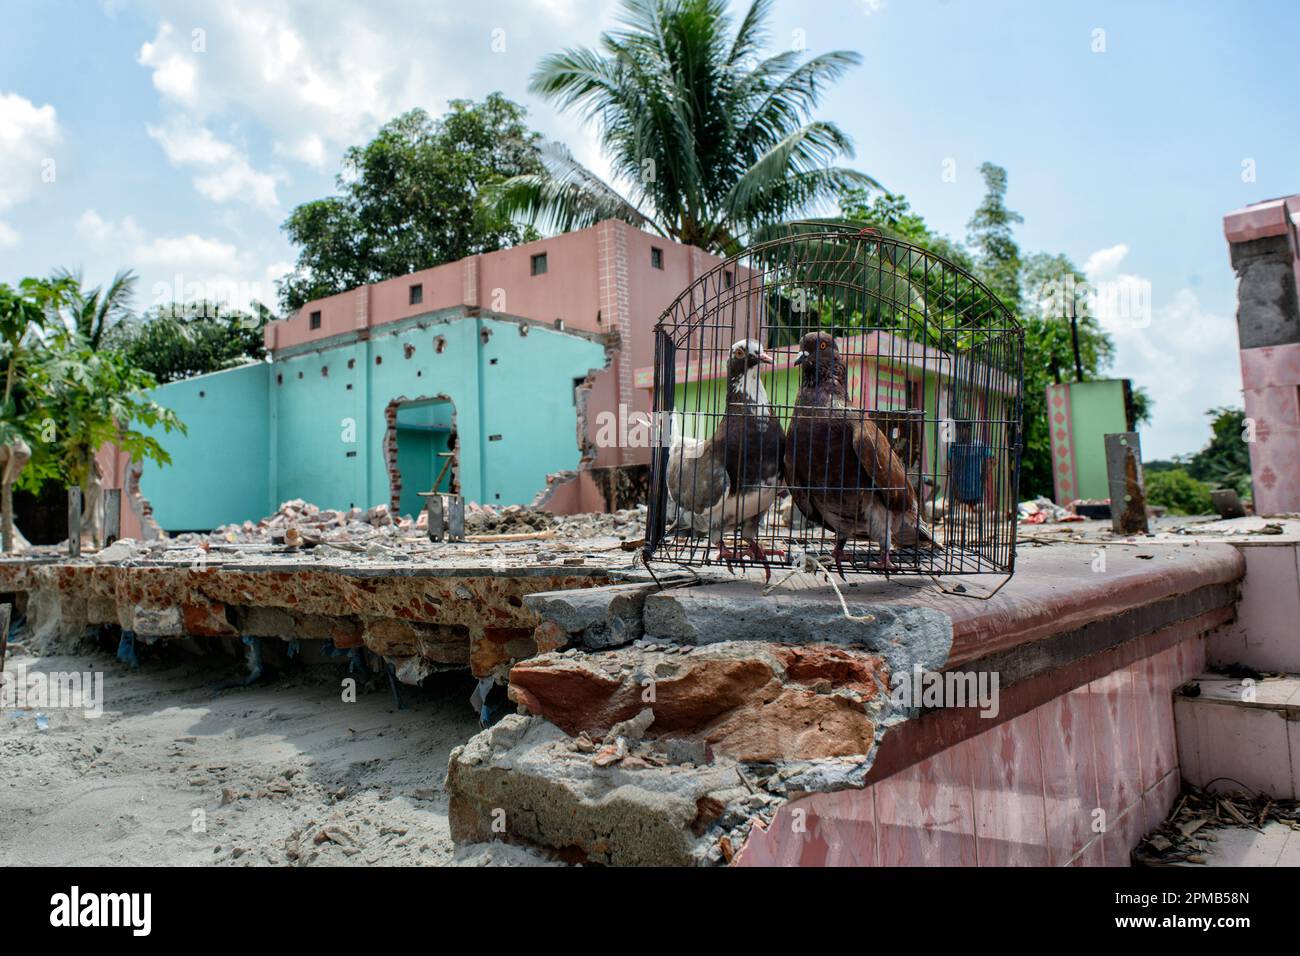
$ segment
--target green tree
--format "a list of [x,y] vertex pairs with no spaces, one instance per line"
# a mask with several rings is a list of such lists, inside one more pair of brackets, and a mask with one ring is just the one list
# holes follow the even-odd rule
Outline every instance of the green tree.
[[131,365],[123,353],[110,348],[94,348],[78,332],[58,329],[30,364],[30,403],[26,415],[29,431],[40,431],[40,440],[33,443],[33,464],[40,465],[31,481],[24,476],[23,486],[37,492],[42,481],[52,476],[83,490],[82,528],[97,542],[101,540],[102,515],[100,478],[94,460],[98,449],[110,442],[137,460],[149,459],[159,464],[170,464],[170,457],[155,436],[139,428],[185,432],[185,426],[172,411],[160,405],[147,394],[157,384],[149,373]]
[[1252,495],[1249,452],[1246,440],[1246,423],[1243,409],[1227,407],[1214,407],[1205,412],[1211,419],[1212,438],[1205,447],[1190,457],[1186,469],[1191,477],[1210,484],[1214,488],[1224,487],[1236,489],[1241,496]]
[[131,365],[150,373],[159,384],[208,373],[263,359],[266,353],[263,333],[266,323],[275,318],[268,308],[258,303],[248,312],[228,308],[224,305],[202,302],[161,306],[150,310],[142,317],[119,324],[106,340],[110,346],[121,351]]
[[596,123],[616,180],[626,184],[626,196],[581,166],[562,148],[547,150],[545,170],[512,178],[499,191],[499,209],[532,224],[560,231],[585,227],[607,218],[618,218],[683,243],[720,253],[733,253],[756,228],[798,216],[851,188],[878,186],[868,175],[832,165],[838,158],[852,155],[851,140],[836,124],[812,118],[824,88],[861,60],[857,53],[836,51],[806,59],[792,50],[761,58],[771,0],[755,0],[733,30],[724,0],[623,0],[619,28],[602,34],[600,49],[576,48],[546,57],[532,77],[530,89],[566,111],[575,110]]
[[485,200],[486,189],[511,177],[541,171],[540,137],[525,125],[526,110],[495,92],[481,102],[454,100],[447,114],[436,121],[420,108],[406,113],[385,124],[370,143],[347,150],[337,182],[339,195],[305,203],[295,208],[281,228],[299,249],[295,269],[280,282],[281,305],[287,312],[319,297],[536,238],[536,233],[519,225]]
[[0,464],[0,545],[6,554],[14,547],[12,490],[19,470],[30,454],[29,418],[26,398],[30,391],[26,380],[28,368],[39,350],[28,350],[29,339],[44,328],[49,318],[73,293],[72,282],[67,278],[46,280],[28,278],[21,281],[16,289],[0,282],[0,343],[3,347],[3,398],[0,402],[0,446],[3,450],[3,460]]
[[976,267],[980,277],[1013,313],[1019,314],[1021,289],[1020,282],[1021,262],[1020,251],[1013,234],[1013,226],[1023,222],[1023,217],[1006,206],[1007,173],[1004,168],[985,161],[978,169],[986,185],[985,196],[969,222],[967,243],[974,255]]
[[913,211],[905,196],[887,191],[873,193],[867,190],[854,188],[844,192],[839,201],[841,216],[852,223],[877,229],[885,235],[906,241],[944,258],[969,272],[975,272],[975,263],[968,251],[959,243],[930,229],[921,215]]

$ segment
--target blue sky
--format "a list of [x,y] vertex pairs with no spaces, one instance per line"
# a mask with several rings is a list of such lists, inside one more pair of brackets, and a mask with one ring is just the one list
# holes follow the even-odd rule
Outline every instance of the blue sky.
[[[1132,377],[1156,399],[1155,419],[1143,435],[1147,458],[1192,451],[1208,440],[1207,407],[1241,401],[1234,315],[1235,284],[1222,235],[1222,214],[1253,201],[1300,191],[1300,109],[1284,46],[1300,23],[1294,2],[1034,2],[1030,0],[777,0],[770,38],[771,51],[802,42],[811,54],[839,47],[861,51],[865,63],[829,92],[822,110],[855,138],[857,165],[909,199],[934,227],[959,239],[983,189],[976,168],[989,159],[1009,169],[1008,203],[1026,218],[1017,235],[1023,251],[1065,252],[1132,312],[1102,315],[1119,348],[1112,374]],[[611,0],[484,0],[471,4],[408,0],[363,3],[163,0],[6,0],[0,46],[0,282],[80,264],[94,283],[127,265],[140,273],[139,306],[196,287],[273,300],[273,282],[294,258],[278,227],[294,204],[331,192],[341,152],[397,113],[418,104],[437,114],[452,97],[479,97],[498,89],[529,106],[534,127],[569,144],[581,160],[604,170],[592,131],[527,94],[526,79],[541,55],[565,46],[592,43],[614,17]]]

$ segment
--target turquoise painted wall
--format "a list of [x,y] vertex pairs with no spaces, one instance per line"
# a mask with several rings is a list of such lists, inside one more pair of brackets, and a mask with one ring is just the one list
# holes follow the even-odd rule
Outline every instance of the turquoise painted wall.
[[188,428],[188,435],[166,434],[155,428],[154,434],[173,459],[169,467],[146,463],[141,476],[141,492],[153,505],[155,518],[168,530],[203,530],[225,523],[264,516],[271,506],[267,451],[269,446],[268,397],[271,367],[268,363],[257,363],[161,386],[153,393],[159,402],[175,411]]
[[[206,528],[230,521],[261,518],[285,499],[302,498],[325,508],[368,507],[389,501],[390,489],[384,446],[389,402],[447,397],[455,410],[461,491],[468,500],[497,504],[527,504],[543,487],[546,474],[578,467],[574,382],[606,364],[602,344],[533,325],[524,337],[518,323],[467,317],[444,321],[425,318],[372,330],[372,338],[286,356],[276,362],[166,385],[157,390],[158,400],[175,409],[191,430],[188,439],[168,438],[166,445],[178,462],[162,479],[149,465],[141,485],[164,529]],[[398,459],[423,460],[446,444],[443,438],[413,438],[418,429],[398,429]],[[432,475],[419,463],[416,475],[403,475],[402,511],[413,514],[422,504],[414,492],[427,489]],[[204,381],[227,397],[218,402],[194,398]],[[196,480],[212,483],[212,491],[190,496],[184,489]],[[398,422],[420,423],[403,403]],[[452,412],[444,402],[436,414],[449,425]],[[195,475],[216,467],[216,479]]]

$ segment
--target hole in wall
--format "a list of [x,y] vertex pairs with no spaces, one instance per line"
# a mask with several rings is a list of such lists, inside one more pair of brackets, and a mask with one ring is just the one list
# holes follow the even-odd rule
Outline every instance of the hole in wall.
[[395,514],[417,515],[425,507],[425,500],[418,493],[436,490],[445,493],[460,493],[457,421],[455,406],[448,395],[439,394],[414,398],[401,397],[389,402],[385,410],[386,426],[383,448],[390,484],[390,505]]

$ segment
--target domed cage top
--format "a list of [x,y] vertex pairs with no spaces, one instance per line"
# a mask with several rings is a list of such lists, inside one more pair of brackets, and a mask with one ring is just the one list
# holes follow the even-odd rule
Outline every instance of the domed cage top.
[[802,566],[805,554],[839,572],[940,575],[1014,572],[1023,380],[1023,332],[1017,320],[981,282],[943,257],[872,231],[807,223],[790,226],[783,237],[758,243],[700,276],[664,313],[655,327],[654,432],[645,559],[685,565]]

